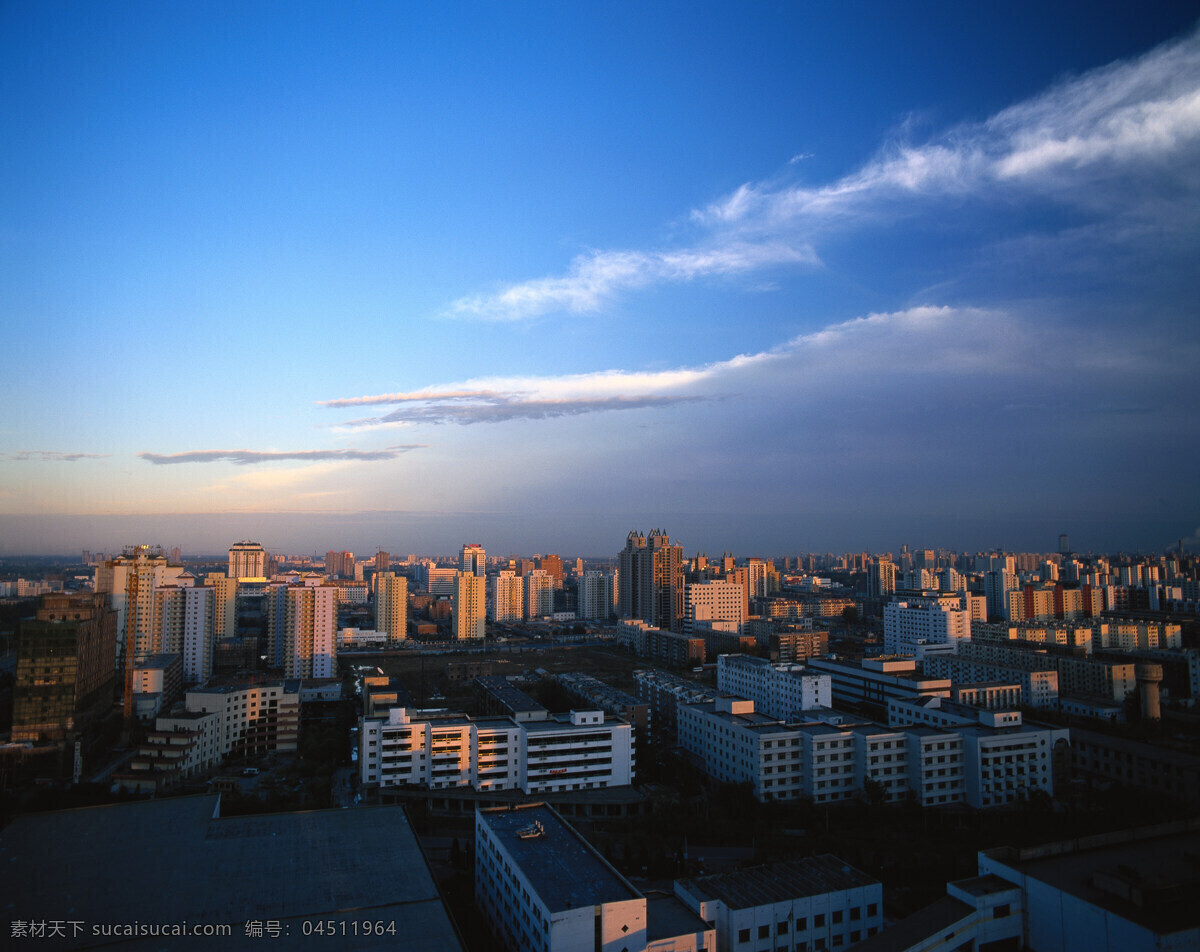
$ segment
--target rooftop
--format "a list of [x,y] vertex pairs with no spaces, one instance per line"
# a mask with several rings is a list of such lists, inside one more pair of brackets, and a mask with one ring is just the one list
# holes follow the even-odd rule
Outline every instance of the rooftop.
[[[611,866],[555,811],[544,804],[534,804],[517,809],[481,810],[476,815],[492,832],[525,875],[545,906],[552,912],[585,906],[636,899],[640,893]],[[527,831],[536,830],[535,823],[540,824],[540,830],[534,835],[520,835]]]
[[1025,875],[1162,934],[1200,926],[1200,907],[1194,899],[1200,887],[1200,818],[1189,821],[1090,837],[1025,849],[999,848],[981,854]]
[[848,889],[877,885],[879,881],[850,866],[830,853],[790,862],[707,876],[683,881],[684,889],[707,899],[720,900],[730,909],[742,909]]
[[[217,795],[155,800],[19,816],[0,835],[0,868],[9,871],[3,904],[11,920],[76,920],[86,923],[156,923],[230,924],[232,934],[216,940],[220,947],[259,946],[262,940],[245,936],[247,920],[277,920],[287,929],[287,948],[328,949],[329,936],[304,936],[302,922],[319,919],[350,923],[365,918],[397,923],[397,935],[356,936],[355,949],[458,949],[462,948],[402,807],[381,807],[217,818]],[[114,941],[93,936],[90,928],[77,938],[39,942],[48,949],[88,948]],[[172,937],[171,948],[214,948],[212,938]],[[162,948],[162,938],[122,938],[121,947],[152,949]]]

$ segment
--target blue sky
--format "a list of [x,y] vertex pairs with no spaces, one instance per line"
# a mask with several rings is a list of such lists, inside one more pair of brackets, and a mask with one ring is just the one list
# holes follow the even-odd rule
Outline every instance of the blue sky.
[[628,529],[660,525],[691,549],[768,553],[918,546],[1050,548],[1063,530],[1083,549],[1156,548],[1200,534],[1197,282],[1200,224],[1200,39],[1192,4],[812,4],[205,4],[8,2],[0,16],[0,316],[7,340],[0,359],[0,546],[5,551],[58,551],[150,541],[212,551],[248,535],[277,550],[452,551],[468,536],[495,551],[616,552]]

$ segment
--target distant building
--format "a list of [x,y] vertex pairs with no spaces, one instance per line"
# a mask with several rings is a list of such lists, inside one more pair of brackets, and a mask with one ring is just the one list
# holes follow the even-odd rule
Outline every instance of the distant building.
[[524,576],[525,593],[525,614],[527,618],[544,618],[553,614],[554,580],[545,570],[535,569]]
[[741,654],[723,654],[718,657],[717,685],[720,692],[754,700],[756,709],[768,716],[783,719],[793,719],[802,712],[832,705],[830,675],[826,673],[816,674],[797,664],[774,664],[763,659]]
[[407,578],[388,571],[380,571],[374,575],[375,593],[375,630],[386,634],[390,642],[401,642],[407,638]]
[[590,570],[582,573],[578,582],[578,600],[577,617],[587,620],[606,620],[616,612],[617,575],[613,572]]
[[291,678],[328,678],[336,676],[337,588],[331,585],[297,586],[286,590],[286,612],[283,659],[285,676]]
[[682,632],[684,609],[683,545],[673,544],[666,534],[655,529],[646,537],[635,531],[628,534],[625,548],[618,554],[619,613],[621,618],[642,620],[665,631]]
[[485,550],[481,545],[472,543],[463,545],[460,554],[459,571],[481,577],[486,576],[486,555]]
[[516,575],[513,570],[502,570],[491,578],[491,597],[489,601],[489,616],[493,622],[504,624],[518,623],[524,619],[524,579]]
[[116,688],[117,614],[107,606],[104,594],[44,594],[35,618],[20,621],[17,629],[12,734],[13,742],[61,742],[77,731],[84,729],[110,709]]
[[457,640],[484,639],[486,624],[486,595],[485,580],[482,576],[459,571],[455,575],[452,598],[453,637]]
[[228,564],[227,577],[232,578],[265,578],[267,574],[266,568],[267,554],[263,546],[254,542],[244,541],[233,544],[228,551]]
[[971,640],[971,621],[969,613],[962,608],[958,595],[934,596],[927,597],[896,598],[884,605],[884,649],[886,653],[912,655],[919,659],[929,654],[954,654],[960,643]]

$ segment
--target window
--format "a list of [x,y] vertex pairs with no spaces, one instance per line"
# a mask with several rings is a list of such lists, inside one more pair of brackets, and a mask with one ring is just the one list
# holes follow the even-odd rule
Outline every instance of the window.
[[870,903],[867,907],[867,916],[875,916],[877,913],[877,903]]
[[746,943],[750,941],[750,931],[748,928],[739,930],[738,935],[738,943]]
[[769,925],[762,925],[758,927],[758,939],[768,938],[770,933],[770,929]]
[[807,917],[799,917],[796,921],[796,931],[804,931],[807,927]]
[[1010,904],[1000,904],[993,908],[993,918],[1001,918],[1010,915]]
[[814,917],[814,927],[817,928],[823,927],[825,924],[825,914],[816,914]]
[[789,922],[785,920],[777,923],[777,935],[786,935],[789,930]]
[[861,917],[861,908],[856,906],[850,909],[850,921],[858,921]]
[[832,924],[840,924],[843,920],[843,910],[835,910],[832,914]]

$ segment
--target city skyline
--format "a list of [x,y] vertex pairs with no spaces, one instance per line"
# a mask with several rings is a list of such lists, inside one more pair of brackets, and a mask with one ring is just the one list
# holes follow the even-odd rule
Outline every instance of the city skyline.
[[0,11],[0,122],[10,146],[0,158],[0,316],[9,343],[0,362],[0,554],[56,553],[153,541],[213,553],[244,537],[278,550],[447,551],[474,537],[488,550],[617,554],[628,531],[660,526],[692,552],[884,551],[912,547],[1051,552],[1061,531],[1082,551],[1155,551],[1200,543],[1200,426],[1190,406],[1200,360],[1194,264],[1200,247],[1200,35],[1193,6],[1168,2],[1137,10],[1017,3],[1000,15],[936,4],[865,3],[820,10],[723,5],[454,11],[435,6],[110,5],[97,6],[10,4]]

